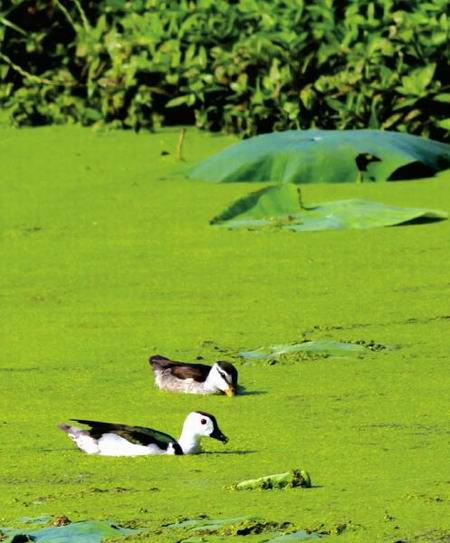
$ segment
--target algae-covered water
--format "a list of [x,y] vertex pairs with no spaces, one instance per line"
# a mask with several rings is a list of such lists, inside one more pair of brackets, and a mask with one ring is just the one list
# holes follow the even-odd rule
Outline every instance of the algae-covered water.
[[[0,413],[0,527],[17,528],[22,517],[65,516],[72,520],[108,521],[144,529],[129,536],[129,541],[209,540],[207,536],[168,526],[183,520],[255,517],[263,519],[261,530],[221,532],[210,537],[226,541],[262,541],[286,532],[329,534],[325,541],[447,541],[450,536],[448,450],[448,370],[450,339],[450,221],[403,227],[304,233],[230,231],[209,226],[208,221],[236,199],[255,189],[255,183],[211,185],[170,175],[230,143],[232,138],[187,131],[183,162],[176,162],[177,129],[151,135],[114,132],[97,133],[76,127],[0,130],[0,260],[1,264]],[[82,455],[55,425],[72,417],[144,425],[178,436],[186,413],[198,409],[213,413],[230,441],[225,445],[210,439],[203,444],[208,454],[182,457],[107,458]],[[270,346],[323,340],[396,347],[370,350],[365,355],[300,357],[287,361],[259,360],[237,362],[245,394],[234,398],[176,395],[156,390],[146,359],[153,353],[191,361],[202,356],[206,362]],[[316,185],[305,188],[304,197],[316,202],[352,198],[450,211],[450,180],[443,175],[439,179],[366,185]],[[302,467],[312,476],[313,488],[236,492],[228,489],[234,482],[292,470]]]

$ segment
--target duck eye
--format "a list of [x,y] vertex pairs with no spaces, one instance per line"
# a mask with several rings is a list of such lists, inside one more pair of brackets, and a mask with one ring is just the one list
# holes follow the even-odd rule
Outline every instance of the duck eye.
[[201,419],[201,424],[204,425],[208,422],[207,421],[206,419]]

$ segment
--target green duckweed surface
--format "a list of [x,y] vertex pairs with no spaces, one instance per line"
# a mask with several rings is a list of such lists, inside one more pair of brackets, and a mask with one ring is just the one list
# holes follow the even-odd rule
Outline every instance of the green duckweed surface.
[[[184,528],[167,527],[184,519],[262,517],[272,532],[214,535],[230,542],[256,542],[280,536],[273,526],[289,526],[285,532],[312,530],[330,534],[324,541],[446,541],[450,537],[448,453],[448,367],[450,347],[450,221],[394,228],[304,233],[230,231],[209,226],[208,219],[255,188],[255,183],[215,185],[171,177],[171,173],[226,147],[233,139],[188,131],[184,148],[185,165],[174,160],[178,130],[168,130],[152,135],[115,132],[98,133],[75,127],[0,130],[0,246],[1,378],[0,527],[19,528],[21,517],[66,516],[73,520],[113,521],[123,526],[145,528],[127,538],[131,541],[179,541],[194,536]],[[234,398],[176,395],[156,390],[146,359],[156,353],[187,361],[202,356],[207,363],[256,346],[298,343],[304,341],[372,342],[399,347],[372,352],[364,356],[299,358],[296,363],[271,365],[262,360],[238,366],[245,393]],[[187,412],[199,409],[213,413],[230,441],[226,446],[211,439],[204,442],[206,453],[198,456],[117,458],[82,455],[55,425],[72,417],[150,426],[177,436]],[[307,186],[304,197],[314,201],[361,198],[393,205],[450,210],[450,176],[443,174],[434,179],[409,182]],[[234,482],[287,471],[298,465],[310,473],[314,486],[310,489],[234,492],[225,488]]]

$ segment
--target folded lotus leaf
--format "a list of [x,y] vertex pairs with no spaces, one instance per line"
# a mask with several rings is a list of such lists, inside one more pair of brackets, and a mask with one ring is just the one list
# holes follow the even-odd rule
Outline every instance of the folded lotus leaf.
[[450,167],[450,145],[407,134],[368,129],[366,130],[294,130],[257,136],[235,144],[201,162],[189,170],[187,174],[189,178],[213,182],[261,182],[272,181],[280,183],[342,183],[373,182],[431,177],[437,172]]
[[286,184],[266,188],[243,197],[228,208],[218,216],[211,220],[211,224],[225,226],[230,229],[264,229],[272,230],[281,229],[293,231],[307,231],[349,229],[362,229],[376,227],[428,222],[446,219],[449,215],[445,211],[416,208],[410,208],[386,205],[381,203],[356,199],[342,200],[304,206],[299,186],[292,184]]

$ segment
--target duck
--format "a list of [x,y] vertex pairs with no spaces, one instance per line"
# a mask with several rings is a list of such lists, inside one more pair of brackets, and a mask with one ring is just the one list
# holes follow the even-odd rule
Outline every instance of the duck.
[[211,414],[201,411],[196,411],[188,414],[184,422],[181,434],[178,441],[169,435],[160,431],[145,427],[94,421],[82,419],[70,419],[71,421],[86,425],[90,429],[81,429],[66,423],[59,424],[58,428],[65,432],[74,442],[80,450],[90,455],[115,456],[170,455],[197,454],[202,452],[201,440],[204,436],[216,439],[224,443],[228,443],[228,439],[220,430],[215,417]]
[[230,397],[235,396],[238,386],[238,373],[235,367],[231,363],[224,361],[217,361],[211,366],[203,364],[197,364],[174,361],[160,355],[154,355],[149,358],[149,363],[153,369],[155,376],[155,385],[164,390],[175,392],[181,392],[195,394],[224,394]]

